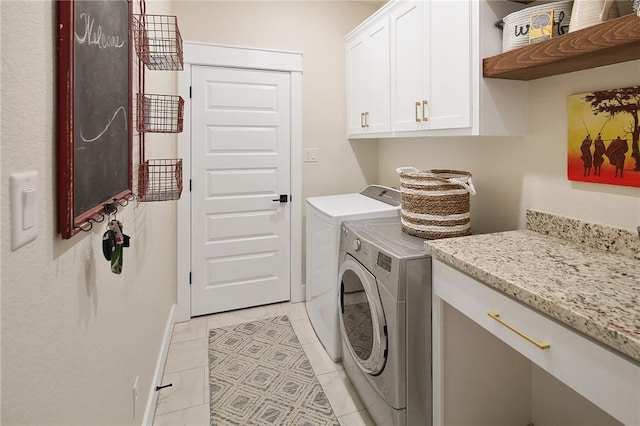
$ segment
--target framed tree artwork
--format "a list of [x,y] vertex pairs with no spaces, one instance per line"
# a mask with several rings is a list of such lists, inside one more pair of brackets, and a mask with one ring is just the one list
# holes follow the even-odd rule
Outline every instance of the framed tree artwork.
[[132,196],[132,113],[131,88],[132,62],[130,40],[131,3],[126,0],[60,0],[56,2],[58,19],[57,134],[57,182],[58,228],[62,238],[69,238],[83,229],[90,229],[92,220],[102,217],[105,204]]
[[568,101],[568,180],[640,187],[640,152],[639,148],[640,130],[640,86],[626,88],[597,91],[569,96]]

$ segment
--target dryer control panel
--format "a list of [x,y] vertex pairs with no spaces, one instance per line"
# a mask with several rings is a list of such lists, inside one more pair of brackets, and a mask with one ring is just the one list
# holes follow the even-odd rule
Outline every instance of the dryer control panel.
[[348,253],[374,275],[379,285],[387,290],[388,294],[398,301],[406,301],[406,280],[411,276],[415,275],[412,268],[407,267],[408,263],[423,265],[423,269],[430,265],[430,259],[424,251],[424,240],[402,232],[400,218],[380,218],[367,220],[347,221],[343,222],[341,229],[340,260],[343,260],[344,253]]
[[391,257],[380,251],[378,251],[376,263],[376,265],[388,272],[390,273],[391,271],[392,260]]

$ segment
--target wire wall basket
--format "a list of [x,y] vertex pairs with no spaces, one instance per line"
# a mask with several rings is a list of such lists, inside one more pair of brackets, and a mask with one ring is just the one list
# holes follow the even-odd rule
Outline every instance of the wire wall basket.
[[138,199],[142,202],[179,200],[183,187],[182,168],[182,159],[150,159],[139,165],[138,174]]
[[151,132],[154,133],[179,133],[183,131],[183,123],[184,101],[181,96],[173,95],[151,94],[137,93],[136,128],[138,132],[143,133]]
[[132,20],[133,36],[137,55],[150,70],[163,70],[176,71],[183,70],[183,41],[177,23],[177,17],[169,15],[133,15]]

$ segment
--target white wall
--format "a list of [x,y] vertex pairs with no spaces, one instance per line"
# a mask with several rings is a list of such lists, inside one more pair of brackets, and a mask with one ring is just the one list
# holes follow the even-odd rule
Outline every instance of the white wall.
[[[640,85],[640,60],[626,63],[577,72],[543,79],[532,82],[529,89],[529,117],[530,135],[527,139],[524,157],[528,164],[522,186],[522,209],[532,208],[552,213],[573,217],[584,220],[635,230],[640,224],[640,188],[567,181],[566,175],[567,141],[566,99],[569,95],[597,90],[620,88]],[[606,161],[602,173],[612,173],[612,167]],[[629,159],[625,164],[627,168],[635,164]]]
[[[101,238],[105,227],[97,225],[92,232],[79,234],[66,241],[57,236],[55,196],[56,192],[56,100],[55,91],[56,59],[56,26],[55,1],[0,1],[2,40],[2,99],[1,146],[2,300],[2,424],[140,424],[171,306],[175,301],[175,203],[149,203],[127,206],[117,215],[132,238],[132,247],[125,249],[123,274],[114,276],[102,255]],[[10,246],[9,174],[35,169],[38,173],[38,213],[39,235],[35,241],[15,251]],[[140,409],[135,419],[132,410],[132,388],[136,375],[140,375]],[[155,6],[148,4],[148,12],[156,11]]]
[[478,194],[471,199],[472,228],[474,232],[493,232],[526,227],[525,214],[527,209],[534,209],[587,221],[635,230],[640,223],[640,188],[573,182],[566,179],[567,143],[566,99],[568,95],[596,90],[627,87],[640,84],[640,60],[535,80],[529,83],[529,136],[517,138],[474,138],[470,137],[442,138],[390,139],[379,141],[379,177],[381,183],[392,186],[400,186],[395,169],[399,166],[413,166],[421,169],[436,168],[452,168],[471,171]]

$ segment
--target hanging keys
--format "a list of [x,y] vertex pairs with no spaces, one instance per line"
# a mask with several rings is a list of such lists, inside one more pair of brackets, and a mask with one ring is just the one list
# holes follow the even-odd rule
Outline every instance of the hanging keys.
[[122,272],[123,260],[123,237],[121,227],[121,223],[117,220],[114,219],[109,222],[109,230],[114,234],[115,247],[112,254],[111,261],[111,271],[116,274],[120,274]]
[[115,219],[110,220],[107,226],[107,230],[103,236],[103,253],[106,259],[111,262],[111,269],[113,273],[118,274],[122,273],[123,259],[123,248],[130,246],[130,237],[122,232],[123,227],[121,222],[114,218]]
[[109,228],[114,234],[116,244],[122,244],[124,240],[123,238],[122,229],[122,224],[119,220],[114,219],[109,222]]
[[110,261],[112,257],[115,250],[116,245],[115,241],[115,237],[112,231],[108,227],[104,234],[103,233],[102,244],[103,254],[106,260]]

